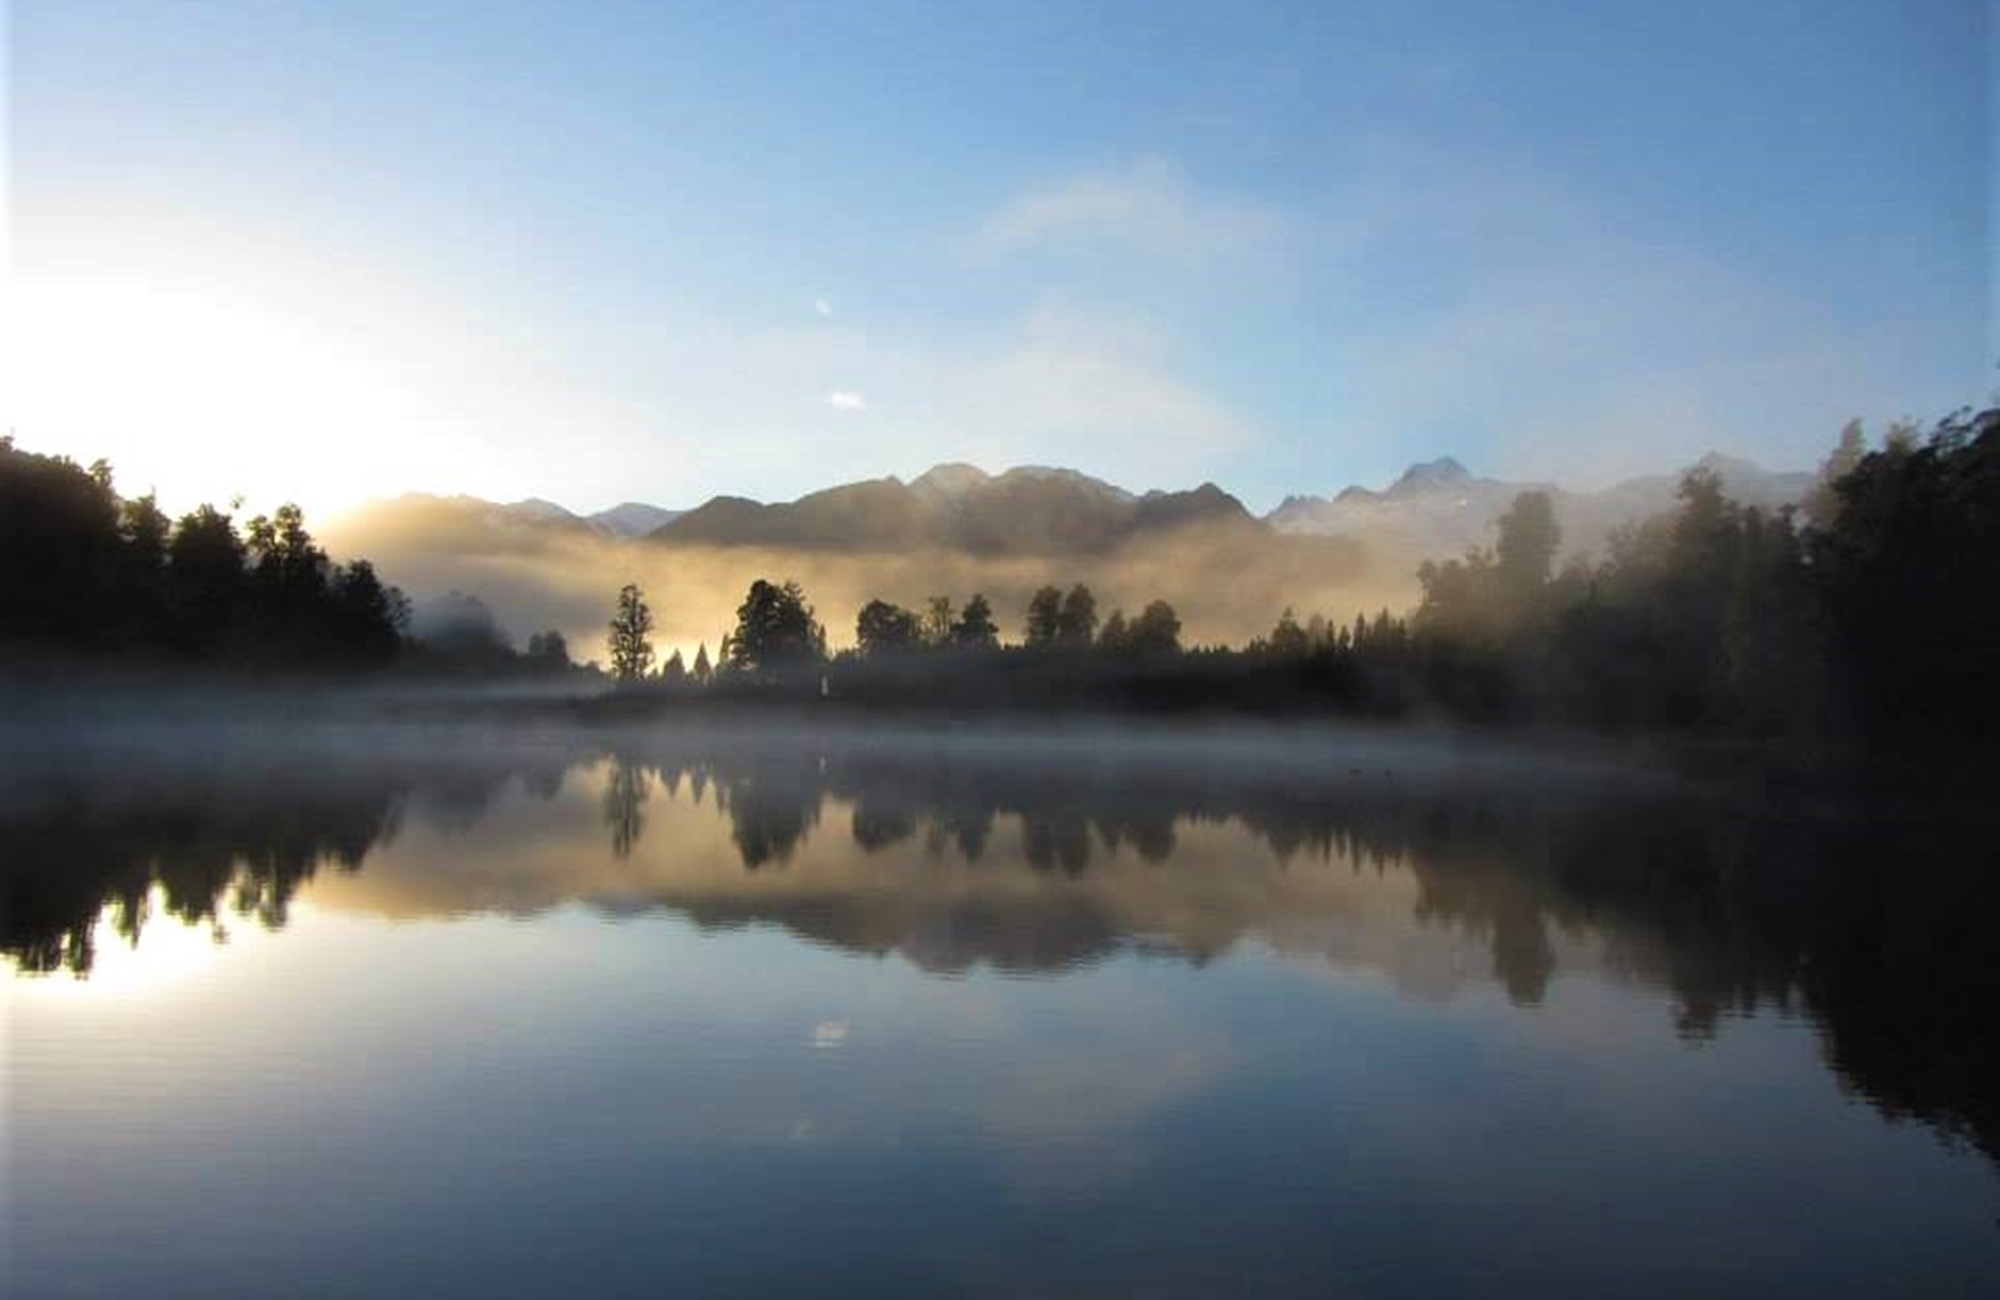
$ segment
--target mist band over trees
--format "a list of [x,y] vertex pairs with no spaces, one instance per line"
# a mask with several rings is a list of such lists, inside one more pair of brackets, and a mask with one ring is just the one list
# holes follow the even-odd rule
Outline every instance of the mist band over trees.
[[[654,609],[636,583],[618,592],[605,641],[609,680],[627,691],[668,700],[700,692],[826,696],[833,703],[1248,711],[1277,716],[1441,717],[1470,723],[1560,725],[1612,733],[1658,732],[1907,745],[1989,735],[1997,712],[1982,671],[2000,656],[2000,410],[1949,416],[1926,439],[1900,428],[1872,449],[1856,424],[1845,429],[1801,507],[1770,509],[1731,501],[1715,471],[1697,468],[1682,479],[1676,510],[1615,531],[1601,552],[1561,563],[1563,532],[1547,493],[1523,491],[1498,521],[1492,544],[1422,563],[1414,609],[1334,616],[1283,609],[1268,633],[1239,646],[1183,644],[1181,618],[1166,600],[1104,612],[1087,582],[1044,583],[1018,613],[1019,640],[1003,639],[1004,615],[981,593],[932,595],[917,609],[874,598],[856,612],[852,647],[830,653],[826,627],[798,582],[777,576],[753,579],[712,663],[704,641],[690,667],[678,647],[658,658]],[[536,632],[518,654],[477,597],[454,593],[425,636],[408,601],[364,559],[332,562],[291,505],[242,523],[210,504],[170,521],[149,497],[121,498],[109,469],[27,452],[0,442],[0,589],[11,612],[4,636],[11,654],[58,653],[261,672],[390,673],[473,662],[488,670],[577,673],[560,632]]]

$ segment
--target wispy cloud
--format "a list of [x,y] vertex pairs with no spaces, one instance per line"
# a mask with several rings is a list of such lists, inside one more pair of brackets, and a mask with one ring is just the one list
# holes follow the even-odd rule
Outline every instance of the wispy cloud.
[[1209,194],[1195,186],[1177,167],[1161,159],[1147,157],[1124,169],[1087,173],[1013,199],[988,216],[976,232],[975,246],[989,254],[1002,254],[1034,246],[1063,242],[1115,241],[1123,247],[1181,259],[1200,259],[1256,252],[1272,245],[1285,233],[1285,221],[1275,209],[1253,201]]
[[859,392],[850,390],[835,390],[828,393],[825,398],[826,405],[840,411],[860,411],[866,409],[867,403],[865,395]]
[[816,314],[822,318],[831,318],[834,314],[834,310],[828,299],[821,297],[815,299],[813,304]]

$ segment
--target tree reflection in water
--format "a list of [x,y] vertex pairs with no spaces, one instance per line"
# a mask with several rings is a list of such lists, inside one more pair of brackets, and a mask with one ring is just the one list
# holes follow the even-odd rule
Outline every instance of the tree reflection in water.
[[[1712,1035],[1725,1017],[1778,1006],[1805,1012],[1820,1026],[1830,1067],[1888,1117],[1917,1119],[2000,1158],[2000,1050],[1986,1020],[2000,987],[1984,928],[1996,902],[1995,833],[1977,819],[1887,811],[1824,810],[1644,785],[1432,776],[1315,760],[1310,751],[1162,753],[1146,746],[1117,757],[1068,745],[1029,755],[997,747],[875,744],[791,736],[782,743],[654,741],[606,748],[586,737],[509,746],[210,746],[199,761],[76,749],[10,755],[0,819],[0,946],[21,973],[89,972],[100,922],[135,943],[155,904],[175,921],[224,933],[232,917],[281,928],[294,895],[320,871],[357,872],[413,819],[448,836],[472,833],[510,784],[528,799],[555,800],[569,771],[602,768],[601,813],[613,858],[629,859],[645,833],[650,797],[714,809],[744,873],[782,869],[800,854],[831,804],[849,806],[845,835],[864,858],[907,848],[1011,883],[1008,888],[904,895],[877,888],[805,899],[768,891],[655,899],[703,925],[766,922],[861,952],[895,948],[926,969],[1060,971],[1139,943],[1205,962],[1239,939],[1286,923],[1282,890],[1261,913],[1211,914],[1175,933],[1141,935],[1077,883],[1119,855],[1168,873],[1225,870],[1184,856],[1185,837],[1217,826],[1262,843],[1280,864],[1342,861],[1361,871],[1409,873],[1416,921],[1478,937],[1490,955],[1492,976],[1520,1006],[1539,1003],[1559,966],[1558,936],[1592,934],[1624,975],[1671,991],[1682,1033]],[[995,856],[997,825],[1018,822],[1018,855]]]

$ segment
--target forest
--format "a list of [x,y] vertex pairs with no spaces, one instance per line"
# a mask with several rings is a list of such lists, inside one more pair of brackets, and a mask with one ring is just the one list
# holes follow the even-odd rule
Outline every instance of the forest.
[[[634,658],[614,659],[614,677],[632,690],[815,694],[863,704],[1240,711],[1564,726],[1617,734],[1657,732],[1893,745],[1976,743],[1992,734],[1997,704],[1983,677],[2000,655],[2000,409],[1954,413],[1922,439],[1902,427],[1871,449],[1857,423],[1846,427],[1801,506],[1771,512],[1729,501],[1713,472],[1690,471],[1681,482],[1678,509],[1615,533],[1604,554],[1557,561],[1563,541],[1546,494],[1524,491],[1499,522],[1493,545],[1420,567],[1421,598],[1413,611],[1340,619],[1282,611],[1269,633],[1241,647],[1181,645],[1179,620],[1166,602],[1102,614],[1088,585],[1044,586],[1023,610],[1018,641],[1005,642],[986,598],[935,596],[916,611],[875,599],[857,613],[854,647],[828,657],[825,630],[796,583],[754,582],[711,672],[705,646],[693,672],[673,657],[652,677]],[[652,619],[639,591],[623,592],[612,638],[642,644]]]
[[[1556,726],[1617,734],[1660,732],[1904,747],[1976,743],[1992,733],[1997,704],[1982,677],[2000,655],[2000,409],[1954,413],[1923,438],[1901,426],[1875,447],[1850,423],[1799,507],[1768,511],[1731,502],[1713,473],[1692,470],[1681,482],[1678,509],[1616,533],[1602,554],[1560,559],[1563,539],[1546,495],[1524,491],[1499,523],[1492,545],[1421,565],[1416,608],[1351,618],[1280,612],[1268,633],[1238,647],[1183,645],[1180,620],[1166,601],[1104,612],[1084,582],[1043,586],[1020,613],[1014,638],[984,595],[934,596],[916,610],[873,599],[855,614],[853,646],[830,654],[825,626],[796,582],[754,580],[715,655],[657,657],[647,596],[634,584],[617,593],[604,645],[613,703],[623,711],[689,700],[813,700],[873,707],[1170,712],[1215,711]],[[210,505],[170,521],[150,497],[120,498],[108,467],[27,453],[0,439],[0,643],[14,654],[59,651],[259,671],[569,673],[584,677],[559,632],[538,632],[520,654],[466,596],[452,631],[413,635],[410,603],[363,559],[332,563],[290,505],[242,524]]]

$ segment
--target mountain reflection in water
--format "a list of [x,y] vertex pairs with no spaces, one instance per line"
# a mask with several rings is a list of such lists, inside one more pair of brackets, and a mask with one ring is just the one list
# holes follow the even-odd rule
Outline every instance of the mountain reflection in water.
[[573,902],[616,916],[666,908],[705,928],[767,925],[845,951],[899,956],[940,976],[979,968],[1050,977],[1131,949],[1201,964],[1250,939],[1297,959],[1379,974],[1408,996],[1439,1000],[1490,979],[1518,1006],[1537,1005],[1557,976],[1573,971],[1665,990],[1682,1035],[1711,1036],[1726,1017],[1770,1008],[1807,1015],[1820,1029],[1828,1066],[1887,1117],[1916,1119],[2000,1158],[2000,1040],[1989,1019],[2000,985],[1986,930],[1996,902],[1994,836],[1984,827],[1839,810],[1764,807],[1657,783],[1603,780],[1507,762],[1466,765],[1417,750],[1319,747],[1193,736],[1185,744],[775,733],[747,736],[379,735],[357,729],[310,739],[218,733],[163,749],[147,737],[10,750],[0,821],[0,945],[20,973],[88,975],[105,929],[134,944],[157,911],[186,926],[282,925],[301,890],[319,907],[384,916],[532,915]]

